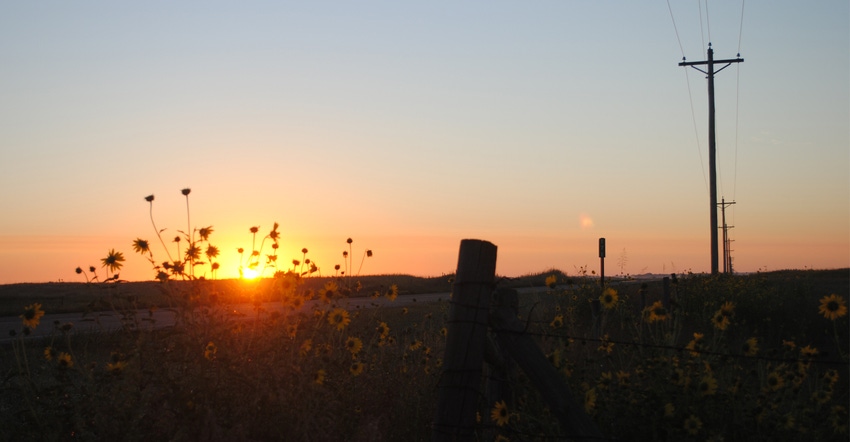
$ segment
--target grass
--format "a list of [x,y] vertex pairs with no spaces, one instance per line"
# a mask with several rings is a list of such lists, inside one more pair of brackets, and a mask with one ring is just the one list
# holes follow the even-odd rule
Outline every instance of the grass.
[[[137,252],[149,256],[157,283],[122,283],[117,276],[124,256],[112,249],[104,260],[105,282],[0,286],[0,311],[22,318],[13,343],[0,349],[0,440],[176,440],[388,440],[411,441],[430,439],[445,348],[450,302],[354,309],[347,306],[351,297],[395,298],[400,294],[450,291],[452,274],[432,279],[400,275],[352,276],[354,249],[348,240],[344,274],[319,278],[305,251],[288,269],[277,268],[275,228],[264,237],[252,228],[251,246],[243,259],[244,270],[272,270],[275,276],[255,281],[200,279],[201,270],[214,268],[216,252],[210,249],[210,226],[182,236],[166,262],[155,261],[147,240],[136,239]],[[783,440],[848,440],[848,319],[845,296],[850,290],[850,271],[787,271],[730,276],[678,275],[665,299],[662,281],[613,280],[607,292],[582,268],[573,276],[554,270],[516,278],[498,278],[498,286],[549,288],[520,298],[519,316],[558,374],[609,440],[683,441],[688,440],[767,441]],[[522,372],[508,369],[507,393],[493,401],[481,393],[474,432],[478,440],[562,440],[565,434]],[[127,316],[126,327],[114,332],[74,334],[72,324],[57,324],[47,339],[25,339],[28,328],[52,326],[40,322],[42,312],[102,310],[119,310]],[[177,325],[160,330],[141,327],[153,307],[174,309]],[[239,319],[230,314],[233,305],[247,303],[256,308],[251,316]],[[264,309],[264,301],[281,306],[283,313]],[[80,270],[87,281],[98,281],[97,274]],[[490,379],[482,378],[482,393]]]
[[[72,335],[58,330],[46,342],[19,341],[3,351],[0,427],[10,440],[103,440],[108,439],[235,440],[429,440],[444,346],[449,303],[353,310],[345,326],[329,320],[346,301],[339,290],[311,311],[297,312],[292,301],[311,293],[320,300],[331,279],[315,290],[304,279],[274,301],[294,307],[281,316],[260,311],[247,321],[235,321],[226,314],[228,306],[243,299],[206,293],[179,307],[181,321],[171,329],[145,332],[131,327],[114,333]],[[846,293],[849,272],[845,271],[792,271],[730,277],[680,276],[673,292],[676,303],[665,320],[648,323],[640,313],[642,291],[648,306],[661,297],[661,282],[619,284],[616,304],[601,314],[603,340],[593,339],[591,301],[600,296],[594,280],[580,275],[550,291],[521,297],[520,314],[550,360],[605,434],[618,440],[794,440],[804,435],[816,440],[846,440],[847,366],[847,315],[832,321],[818,313],[819,300],[831,291]],[[495,435],[512,440],[544,440],[561,437],[563,433],[523,374],[512,377],[514,396],[506,399],[510,418],[504,427],[489,419],[492,406],[482,397],[478,435]],[[712,315],[727,302],[735,304],[731,322],[725,331],[712,326]],[[175,284],[174,296],[193,297],[193,285],[211,291],[204,281]],[[395,275],[368,279],[374,287],[387,287],[378,295],[391,297]],[[541,286],[552,271],[511,281],[520,286]],[[752,357],[743,357],[742,344],[756,336],[758,349]],[[699,354],[685,350],[695,333],[703,333]],[[803,357],[801,348],[818,349],[817,356]],[[69,355],[72,366],[59,360],[61,353]],[[349,337],[362,343],[356,353]],[[118,293],[129,285],[112,283]],[[375,292],[355,292],[354,296],[373,296]],[[53,350],[50,361],[45,356],[47,346]],[[436,282],[425,280],[422,289]]]

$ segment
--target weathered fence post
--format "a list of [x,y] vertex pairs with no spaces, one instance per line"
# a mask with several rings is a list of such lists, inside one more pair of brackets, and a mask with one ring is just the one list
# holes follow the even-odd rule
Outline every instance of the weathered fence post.
[[476,412],[481,390],[483,361],[487,337],[490,300],[494,288],[497,246],[486,241],[467,239],[461,241],[457,268],[450,306],[443,373],[438,384],[438,397],[437,412],[432,434],[432,441],[469,440],[473,438],[476,424]]
[[565,434],[569,437],[577,440],[590,439],[604,439],[604,436],[593,421],[585,412],[582,404],[578,402],[569,387],[565,384],[532,337],[525,332],[525,326],[517,317],[517,291],[512,289],[497,290],[495,295],[497,307],[491,319],[499,346],[516,362],[539,392],[553,414],[558,420]]

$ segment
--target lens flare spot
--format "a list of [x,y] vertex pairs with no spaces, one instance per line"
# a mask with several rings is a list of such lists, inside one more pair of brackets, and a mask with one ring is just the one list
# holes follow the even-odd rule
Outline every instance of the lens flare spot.
[[582,229],[588,229],[593,227],[594,226],[594,222],[592,218],[588,215],[584,213],[582,213],[579,217],[580,225]]

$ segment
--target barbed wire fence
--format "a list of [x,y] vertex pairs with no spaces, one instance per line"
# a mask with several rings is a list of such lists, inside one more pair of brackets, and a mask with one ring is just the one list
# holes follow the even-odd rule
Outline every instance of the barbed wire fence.
[[[659,351],[668,354],[712,358],[722,361],[736,360],[780,364],[812,364],[821,366],[850,368],[847,362],[820,357],[814,353],[803,357],[785,357],[768,354],[752,354],[718,351],[704,348],[615,339],[601,336],[603,316],[598,301],[591,303],[592,315],[590,336],[570,333],[545,321],[519,317],[518,296],[515,289],[498,288],[495,276],[496,247],[486,241],[463,240],[461,246],[449,318],[445,359],[438,387],[439,398],[437,414],[432,431],[432,441],[473,440],[476,434],[483,440],[498,440],[499,435],[507,434],[523,440],[578,440],[613,441],[618,439],[604,435],[576,398],[583,397],[570,389],[562,375],[541,348],[540,343],[549,340],[589,343]],[[517,371],[523,371],[526,380],[538,393],[555,425],[555,433],[539,432],[532,433],[498,426],[499,412],[509,414],[508,409],[513,409],[517,388],[529,388],[517,382]],[[664,278],[663,306],[669,309],[676,299],[670,293],[669,280]],[[494,415],[481,416],[481,403],[492,406],[506,400],[503,408],[493,408]],[[641,290],[640,309],[647,309],[645,292]]]

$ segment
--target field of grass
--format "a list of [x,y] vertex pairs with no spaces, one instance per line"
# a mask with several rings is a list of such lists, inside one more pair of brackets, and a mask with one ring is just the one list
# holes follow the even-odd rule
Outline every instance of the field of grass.
[[[451,275],[427,279],[396,275],[349,278],[310,278],[281,273],[279,277],[255,281],[169,281],[165,283],[99,283],[0,286],[0,307],[5,315],[22,315],[15,343],[0,350],[0,440],[430,440],[451,302],[346,310],[348,296],[393,298],[401,294],[451,291]],[[499,278],[499,286],[545,287],[548,279],[553,289],[521,297],[520,316],[552,364],[604,434],[612,440],[848,440],[848,319],[845,300],[850,290],[850,270],[829,271],[786,271],[737,276],[680,275],[672,286],[671,305],[661,306],[661,282],[622,281],[605,294],[594,277],[551,271],[516,279]],[[511,378],[513,394],[497,407],[481,396],[476,433],[481,440],[560,440],[564,433],[522,373],[517,371]],[[130,323],[126,329],[112,333],[72,334],[73,325],[39,323],[40,313],[112,308],[133,311],[154,308],[174,307],[179,319],[176,327],[144,332]],[[256,303],[256,316],[239,322],[227,315],[229,304]],[[47,340],[24,339],[26,325],[56,328]],[[602,301],[598,338],[593,331],[592,301]],[[264,312],[261,302],[281,303],[286,314]],[[318,299],[312,310],[302,308],[307,299]]]

